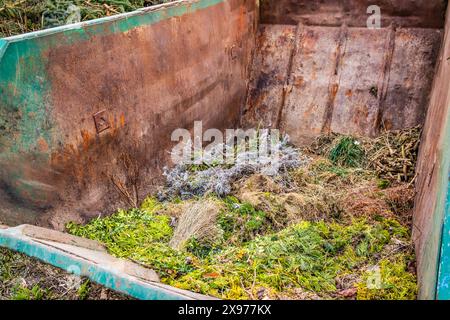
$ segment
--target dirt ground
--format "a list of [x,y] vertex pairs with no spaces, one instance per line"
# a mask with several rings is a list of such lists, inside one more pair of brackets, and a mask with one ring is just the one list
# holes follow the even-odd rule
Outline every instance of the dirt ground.
[[0,300],[126,300],[131,298],[105,288],[84,278],[80,280],[64,271],[41,262],[37,260],[4,248],[0,248]]

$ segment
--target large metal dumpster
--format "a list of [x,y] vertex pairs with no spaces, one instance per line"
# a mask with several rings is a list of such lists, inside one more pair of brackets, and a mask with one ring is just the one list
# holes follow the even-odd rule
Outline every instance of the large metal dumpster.
[[448,128],[450,79],[450,21],[444,22],[446,1],[380,1],[381,27],[372,29],[367,26],[369,1],[310,1],[202,0],[189,0],[170,3],[108,18],[8,38],[0,39],[0,203],[0,220],[9,224],[30,223],[61,229],[68,220],[84,221],[126,205],[117,188],[130,193],[136,203],[156,185],[164,165],[170,165],[168,153],[172,144],[171,133],[175,128],[192,128],[195,120],[202,120],[205,128],[231,128],[239,126],[257,126],[276,127],[289,134],[295,144],[303,144],[320,134],[330,132],[376,136],[381,130],[398,129],[425,124],[417,175],[417,194],[414,227],[422,298],[435,298],[438,287],[438,298],[449,298],[448,224],[444,222],[449,166],[448,144],[450,139]]

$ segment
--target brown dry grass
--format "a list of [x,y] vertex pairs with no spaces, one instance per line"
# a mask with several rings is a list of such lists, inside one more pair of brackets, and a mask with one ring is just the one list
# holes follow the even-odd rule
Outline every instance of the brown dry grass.
[[188,201],[183,208],[183,210],[169,244],[173,249],[182,249],[185,245],[187,241],[193,237],[198,240],[203,240],[212,241],[220,236],[220,231],[217,225],[217,218],[222,207],[219,202],[213,199],[206,199],[199,201]]
[[280,184],[266,176],[256,175],[241,180],[234,187],[234,194],[240,201],[249,203],[257,209],[266,212],[276,227],[281,228],[293,223],[303,220],[313,221],[334,219],[343,220],[349,220],[363,217],[369,220],[380,217],[395,218],[407,224],[411,223],[411,214],[414,198],[414,189],[412,185],[404,182],[396,182],[390,187],[384,189],[378,185],[380,181],[372,171],[359,168],[351,169],[334,166],[325,158],[316,155],[309,165],[290,172],[289,176],[284,178],[288,183]]
[[[361,145],[366,157],[364,164],[365,168],[376,173],[378,177],[392,181],[413,183],[416,177],[415,170],[422,131],[420,126],[415,127],[402,130],[388,131],[383,132],[376,138],[370,138],[358,136],[354,137]],[[306,153],[327,157],[332,149],[345,137],[337,134],[331,134],[318,137],[310,146],[303,148]]]

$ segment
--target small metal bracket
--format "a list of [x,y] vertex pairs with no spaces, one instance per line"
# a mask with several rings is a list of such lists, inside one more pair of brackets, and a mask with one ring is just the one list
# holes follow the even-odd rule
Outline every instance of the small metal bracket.
[[106,110],[102,110],[94,114],[93,117],[97,133],[98,134],[110,128],[111,126],[107,118]]

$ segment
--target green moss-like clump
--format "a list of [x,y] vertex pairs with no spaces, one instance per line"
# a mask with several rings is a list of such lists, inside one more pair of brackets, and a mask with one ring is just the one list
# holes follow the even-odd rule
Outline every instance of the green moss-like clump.
[[226,209],[222,211],[217,222],[223,231],[224,237],[224,241],[230,244],[240,244],[248,241],[252,239],[257,235],[264,234],[270,230],[270,224],[264,211],[256,210],[250,203],[240,203],[238,199],[230,196],[225,199]]
[[411,255],[399,255],[393,258],[381,260],[377,268],[367,271],[363,276],[364,281],[358,282],[357,298],[360,300],[376,300],[380,299],[399,300],[411,300],[417,298],[417,288],[415,275],[408,270],[408,265],[414,261],[414,257]]
[[157,271],[163,279],[167,277],[173,277],[180,273],[185,273],[193,268],[185,263],[187,256],[184,252],[174,250],[167,245],[173,233],[173,229],[170,226],[170,217],[163,215],[156,215],[155,212],[161,207],[154,199],[147,199],[140,209],[132,209],[128,211],[121,210],[117,213],[108,217],[95,219],[85,226],[69,223],[66,227],[69,232],[75,235],[99,241],[105,244],[111,254],[121,258],[126,258],[152,266]]

